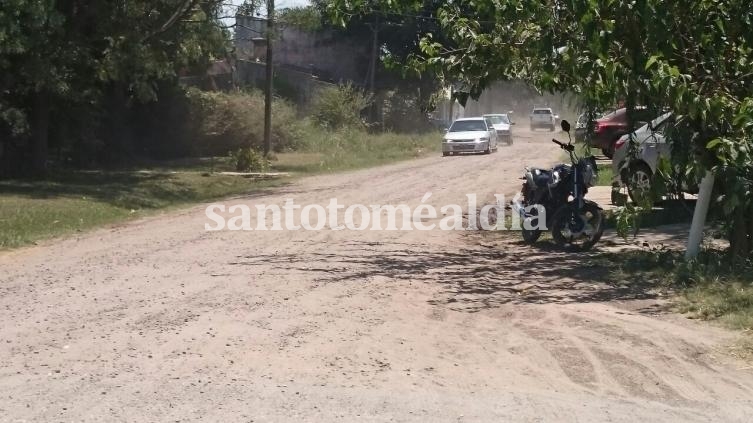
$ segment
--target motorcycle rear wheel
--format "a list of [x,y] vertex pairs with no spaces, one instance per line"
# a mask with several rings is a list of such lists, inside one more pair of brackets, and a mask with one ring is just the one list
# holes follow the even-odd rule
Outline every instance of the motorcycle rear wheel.
[[602,235],[604,230],[604,223],[605,219],[602,210],[593,202],[587,201],[581,210],[577,210],[577,208],[570,204],[560,207],[555,213],[553,217],[552,230],[552,235],[554,240],[558,245],[566,247],[573,251],[586,251],[590,249],[598,242]]

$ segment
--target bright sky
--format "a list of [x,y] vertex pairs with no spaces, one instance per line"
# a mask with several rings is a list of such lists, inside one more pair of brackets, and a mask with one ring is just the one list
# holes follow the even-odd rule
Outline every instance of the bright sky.
[[[286,8],[301,6],[305,6],[310,4],[310,0],[275,0],[275,9],[278,10]],[[233,25],[235,21],[234,17],[228,17],[222,20],[226,26]],[[234,16],[235,12],[235,7],[229,6],[225,10],[227,15]],[[243,3],[243,0],[230,0],[226,3],[237,6]],[[261,14],[258,16],[262,17],[266,16],[266,8],[262,7]]]
[[[309,0],[275,0],[275,10],[280,9],[299,6],[305,6],[310,4]],[[239,5],[243,3],[243,0],[229,0],[233,5]]]

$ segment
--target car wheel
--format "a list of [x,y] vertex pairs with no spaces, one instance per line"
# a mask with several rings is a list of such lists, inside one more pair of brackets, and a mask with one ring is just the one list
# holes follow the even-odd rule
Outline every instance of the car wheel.
[[513,145],[513,139],[514,138],[510,137],[507,142],[507,145]]
[[450,153],[448,152],[444,152],[442,153],[443,157],[446,157],[450,155]]
[[550,130],[550,132],[554,132],[556,130],[556,126],[555,125],[551,125]]
[[653,174],[649,166],[643,162],[637,162],[630,166],[628,174],[628,194],[633,203],[640,205],[646,204],[646,202],[653,203],[652,184],[652,180]]

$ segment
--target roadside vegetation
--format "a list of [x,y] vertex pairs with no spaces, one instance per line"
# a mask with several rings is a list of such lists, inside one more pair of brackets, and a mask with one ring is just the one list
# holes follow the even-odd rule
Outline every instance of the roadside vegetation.
[[[232,31],[226,19],[236,13],[254,17],[264,5],[249,1],[239,4],[217,0],[125,0],[117,7],[74,8],[67,2],[37,2],[21,0],[0,3],[0,168],[0,248],[14,247],[52,236],[85,229],[172,207],[257,191],[299,175],[379,165],[437,150],[440,140],[429,124],[426,106],[441,84],[432,74],[411,75],[390,71],[378,62],[375,76],[388,99],[377,106],[361,87],[329,85],[322,79],[319,92],[306,92],[306,105],[294,86],[275,79],[272,127],[272,155],[263,158],[264,96],[241,79],[209,71],[228,67],[235,54]],[[340,36],[371,42],[370,20],[344,29],[335,29],[316,8],[298,6],[280,12],[280,21],[304,31],[334,30]],[[285,172],[291,175],[276,182],[219,174],[223,172]],[[415,34],[393,30],[382,42],[396,47],[407,46],[404,56],[418,47],[404,42]]]
[[189,170],[171,171],[158,170],[152,171],[78,171],[56,173],[44,179],[0,181],[0,249],[14,248],[48,238],[87,230],[99,226],[134,218],[143,217],[158,211],[229,196],[257,192],[281,184],[285,180],[257,180]]
[[[275,153],[267,160],[260,154],[263,126],[263,96],[254,90],[225,93],[187,90],[178,109],[184,111],[183,126],[175,122],[172,130],[184,135],[173,144],[197,156],[182,159],[144,161],[123,167],[80,169],[63,166],[50,170],[44,177],[0,180],[0,249],[14,248],[45,239],[148,215],[160,211],[231,196],[262,192],[266,189],[288,183],[297,176],[375,166],[438,152],[440,136],[436,131],[407,134],[371,132],[359,114],[369,104],[368,98],[352,87],[331,87],[320,94],[323,100],[315,102],[313,117],[298,118],[295,107],[281,99],[274,104],[275,118],[273,130]],[[224,172],[282,173],[273,179],[259,175],[231,175]]]
[[14,248],[45,239],[152,214],[159,211],[232,196],[259,193],[269,188],[288,183],[296,176],[339,171],[380,165],[400,160],[415,158],[438,150],[438,134],[403,135],[390,133],[370,134],[362,130],[347,129],[336,132],[317,130],[301,143],[301,149],[276,154],[268,167],[268,172],[283,172],[291,174],[273,179],[222,174],[221,172],[237,170],[232,157],[209,158],[165,163],[126,170],[61,171],[51,173],[43,178],[27,180],[0,180],[0,249]]
[[745,334],[736,349],[738,354],[749,358],[753,356],[753,262],[732,260],[728,254],[710,246],[693,261],[685,261],[682,252],[664,248],[653,248],[637,251],[623,251],[605,254],[601,257],[610,268],[614,268],[612,275],[613,282],[628,282],[634,286],[649,290],[656,290],[671,294],[673,310],[693,318],[712,321],[731,329],[740,330]]

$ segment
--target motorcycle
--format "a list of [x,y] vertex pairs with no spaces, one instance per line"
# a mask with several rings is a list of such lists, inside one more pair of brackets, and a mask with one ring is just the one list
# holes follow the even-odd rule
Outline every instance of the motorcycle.
[[[578,251],[586,251],[595,245],[603,234],[605,216],[599,204],[584,198],[589,189],[596,181],[598,172],[594,156],[578,158],[570,134],[570,125],[568,121],[561,120],[561,129],[568,134],[570,141],[565,144],[555,139],[551,140],[569,153],[571,165],[559,164],[550,169],[526,168],[521,192],[523,201],[513,205],[522,218],[522,235],[526,243],[535,243],[546,228],[551,228],[553,239],[559,245]],[[545,223],[545,227],[541,229],[541,223]]]

